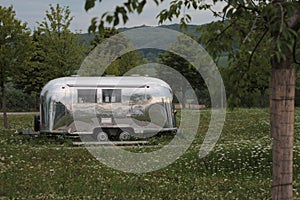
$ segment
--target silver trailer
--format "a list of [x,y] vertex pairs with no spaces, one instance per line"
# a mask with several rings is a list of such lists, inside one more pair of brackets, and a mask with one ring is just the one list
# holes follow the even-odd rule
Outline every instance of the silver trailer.
[[47,83],[41,92],[40,113],[40,118],[35,120],[35,129],[37,129],[42,133],[52,133],[76,135],[93,135],[98,141],[105,141],[113,137],[121,140],[125,140],[132,136],[137,137],[148,137],[159,132],[170,131],[176,131],[175,114],[172,105],[172,101],[173,95],[170,86],[162,80],[156,78],[139,76],[126,76],[124,77],[66,77],[55,79]]

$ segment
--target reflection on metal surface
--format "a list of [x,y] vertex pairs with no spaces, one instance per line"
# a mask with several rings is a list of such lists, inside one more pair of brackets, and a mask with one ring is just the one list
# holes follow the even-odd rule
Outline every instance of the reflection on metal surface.
[[48,83],[43,89],[41,93],[41,131],[66,132],[73,134],[93,133],[97,132],[99,128],[118,128],[121,133],[129,130],[133,130],[131,134],[139,134],[171,130],[176,130],[175,124],[174,113],[172,107],[172,101],[173,95],[170,86],[160,79],[147,77],[131,77],[66,77],[53,80]]

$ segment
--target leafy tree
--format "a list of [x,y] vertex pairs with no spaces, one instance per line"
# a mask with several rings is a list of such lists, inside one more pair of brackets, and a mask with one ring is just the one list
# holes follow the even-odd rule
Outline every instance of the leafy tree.
[[205,104],[209,104],[209,98],[208,91],[205,84],[204,80],[199,76],[201,76],[197,70],[189,63],[183,58],[177,55],[170,52],[165,52],[159,56],[159,63],[163,64],[167,66],[171,67],[183,76],[178,80],[179,77],[173,74],[168,70],[159,69],[158,77],[167,82],[168,83],[172,83],[172,90],[180,95],[178,100],[182,102],[184,108],[187,101],[187,97],[188,87],[185,83],[185,81],[180,79],[186,79],[191,85],[195,92],[199,94],[198,102]]
[[[120,54],[122,51],[131,50],[131,45],[127,38],[125,37],[114,28],[105,28],[103,32],[98,33],[94,33],[94,39],[90,42],[93,50],[90,54],[87,61],[85,61],[83,66],[83,70],[79,72],[80,75],[89,76],[114,75],[118,76],[124,74],[131,69],[139,65],[144,63],[143,57],[136,51],[131,51],[127,53]],[[119,34],[112,39],[107,39],[117,34]],[[103,71],[104,67],[107,67],[105,71]],[[101,46],[97,45],[101,44]]]
[[6,83],[10,82],[18,78],[20,74],[19,67],[26,64],[30,57],[31,52],[30,47],[30,32],[28,29],[26,24],[15,18],[15,13],[12,6],[7,8],[0,6],[0,67],[0,85],[2,97],[2,110],[4,118],[4,127],[8,129],[8,123],[6,111]]
[[79,36],[71,32],[69,28],[73,19],[69,7],[61,7],[58,3],[55,7],[50,4],[50,10],[46,12],[46,16],[42,22],[38,23],[39,25],[38,29],[33,34],[33,38],[34,54],[29,65],[24,72],[17,83],[18,87],[23,89],[26,93],[35,93],[37,99],[43,86],[49,81],[56,78],[75,74],[79,67],[88,49],[80,40]]
[[[292,57],[295,57],[295,44],[298,38],[299,20],[298,12],[299,8],[295,3],[282,1],[277,3],[273,2],[265,5],[261,2],[256,6],[246,5],[242,8],[236,5],[240,13],[230,14],[228,22],[223,22],[224,27],[220,33],[206,41],[220,41],[229,49],[231,49],[231,60],[237,61],[236,57],[246,53],[243,52],[251,52],[243,59],[239,56],[239,60],[244,60],[247,67],[240,65],[236,67],[235,74],[243,72],[236,77],[238,83],[247,84],[247,88],[251,88],[253,84],[263,95],[268,81],[268,73],[271,80],[270,86],[271,134],[271,138],[273,142],[273,178],[272,195],[274,199],[280,198],[284,198],[288,199],[292,198],[292,158],[294,130],[293,128],[294,120],[294,111],[295,83],[296,75],[294,65],[298,62]],[[235,92],[241,95],[243,85],[237,84],[242,87],[236,88]],[[232,50],[235,45],[238,45],[239,53]],[[228,37],[231,32],[235,32],[234,37]],[[213,44],[210,48],[218,48],[217,44]],[[237,38],[243,40],[237,42]],[[249,76],[246,82],[245,76]],[[253,12],[248,12],[250,8]],[[243,26],[237,26],[243,23]],[[220,53],[214,49],[211,50]]]
[[69,29],[73,17],[70,16],[71,12],[69,8],[67,7],[62,8],[58,3],[55,7],[50,4],[50,11],[46,11],[46,18],[39,24],[37,38],[39,44],[42,49],[42,58],[44,59],[43,63],[45,68],[49,68],[49,80],[57,77],[70,75],[74,73],[78,68],[82,60],[83,54],[83,47],[79,45],[79,41],[75,34],[72,33]]
[[[266,38],[261,41],[261,45],[257,47],[254,54],[251,53],[256,44],[255,38],[259,37],[260,31],[256,30],[257,31],[250,36],[243,32],[247,26],[251,30],[251,25],[247,24],[244,19],[240,19],[236,24],[232,25],[232,29],[226,31],[221,36],[217,34],[213,35],[210,33],[214,30],[217,31],[224,30],[228,24],[227,22],[212,22],[212,23],[201,27],[203,33],[200,38],[200,42],[205,44],[206,48],[216,61],[227,52],[228,62],[229,60],[229,66],[222,68],[222,75],[226,85],[228,101],[230,107],[243,106],[252,106],[254,102],[249,102],[249,97],[255,95],[258,91],[260,94],[260,106],[264,108],[265,102],[264,100],[269,86],[270,71],[271,67],[270,60],[266,55],[271,53],[270,45]],[[251,55],[251,60],[248,59]]]
[[19,78],[14,81],[15,85],[16,88],[21,89],[24,93],[29,94],[33,94],[33,95],[35,99],[35,108],[38,109],[39,103],[39,96],[40,92],[47,81],[49,79],[45,78],[49,74],[48,70],[52,70],[47,68],[46,69],[46,65],[44,65],[44,57],[42,56],[44,53],[41,46],[38,41],[38,32],[36,31],[35,30],[32,36],[32,44],[33,52],[29,62],[28,62],[26,66],[24,64],[23,68],[23,72],[24,73],[20,74]]
[[255,54],[252,63],[249,68],[247,64],[249,53],[250,52],[246,51],[240,50],[236,55],[235,59],[231,61],[228,67],[224,67],[222,71],[223,78],[226,80],[225,82],[227,90],[228,102],[230,106],[252,106],[254,102],[246,102],[249,100],[247,97],[251,96],[257,92],[260,94],[260,107],[265,107],[265,96],[267,92],[269,86],[270,68],[271,68],[269,60],[265,57],[262,57],[261,54]]
[[[172,90],[178,95],[176,95],[179,101],[183,103],[183,108],[188,100],[192,100],[189,88],[194,90],[198,97],[198,102],[190,102],[193,103],[201,103],[206,105],[210,105],[209,93],[208,90],[207,85],[209,85],[210,78],[212,79],[216,77],[213,72],[212,69],[208,69],[207,62],[200,62],[207,57],[205,53],[198,55],[195,51],[195,47],[191,39],[183,35],[178,35],[175,42],[171,44],[168,48],[169,51],[160,54],[158,62],[170,67],[176,71],[171,70],[158,67],[158,77],[164,80],[172,86]],[[192,60],[191,63],[186,60],[187,59]],[[188,53],[188,58],[184,57]],[[202,77],[202,75],[205,76],[207,77]],[[196,45],[198,47],[197,42]]]
[[65,76],[72,75],[79,67],[85,55],[86,50],[84,44],[80,44],[80,40],[77,35],[71,32],[69,28],[73,19],[69,7],[61,7],[58,3],[55,7],[50,4],[50,11],[46,11],[46,18],[40,23],[39,23],[37,39],[39,44],[42,48],[43,54],[42,56],[44,60],[43,62],[45,66],[51,69],[50,74],[54,78],[61,76]]
[[[23,91],[15,88],[12,82],[6,84],[6,103],[7,111],[13,112],[26,111],[36,111],[35,104],[35,96],[33,95],[24,93]],[[0,101],[0,106],[2,106],[1,102]],[[0,94],[1,96],[1,92]]]
[[[294,64],[299,62],[295,59],[295,48],[293,48],[299,37],[300,21],[300,6],[299,1],[277,0],[268,1],[262,0],[255,1],[245,0],[234,0],[226,1],[223,9],[221,13],[214,11],[212,5],[200,0],[175,0],[170,2],[170,7],[161,11],[158,17],[160,23],[180,17],[183,26],[190,21],[191,17],[185,12],[180,16],[182,9],[186,10],[190,9],[201,10],[209,9],[217,16],[223,18],[223,21],[227,21],[227,25],[225,29],[215,30],[211,33],[219,37],[227,30],[231,29],[240,19],[244,19],[248,24],[252,24],[250,29],[246,25],[244,30],[238,29],[237,32],[242,32],[246,35],[245,40],[254,33],[261,32],[260,37],[254,38],[257,42],[249,58],[251,60],[256,51],[256,47],[260,45],[261,41],[266,37],[271,46],[272,52],[266,55],[270,58],[271,65],[270,98],[270,105],[271,115],[270,120],[273,156],[273,171],[272,194],[272,199],[293,199],[293,171],[292,171],[294,127],[294,110],[295,82],[296,74]],[[99,27],[101,32],[105,20],[115,25],[119,24],[121,18],[125,24],[128,20],[128,14],[134,12],[141,13],[147,0],[127,0],[122,6],[117,6],[112,13],[104,13],[101,17]],[[94,7],[96,0],[86,0],[85,9],[88,10]],[[94,18],[90,30],[96,30],[97,20]],[[164,0],[154,0],[157,5]],[[212,3],[222,2],[216,0]],[[228,45],[231,48],[233,44]]]
[[105,30],[103,32],[93,33],[93,40],[89,43],[91,43],[92,49],[93,49],[102,42],[106,39],[110,38],[110,37],[119,33],[117,29],[113,28],[105,28]]
[[114,75],[118,76],[126,74],[128,72],[134,68],[144,63],[146,63],[145,62],[142,56],[136,51],[132,51],[124,54],[117,58],[107,69],[105,73],[105,74],[110,75]]
[[[251,24],[248,23],[246,19],[242,18],[231,24],[227,21],[219,21],[208,24],[201,27],[202,33],[199,39],[205,46],[207,50],[217,63],[220,58],[226,54],[229,64],[229,66],[222,68],[222,76],[225,81],[228,103],[230,107],[244,106],[251,107],[255,102],[249,102],[251,96],[255,96],[258,91],[260,94],[260,106],[264,108],[265,102],[264,100],[269,86],[270,68],[271,68],[270,59],[264,55],[268,50],[271,54],[270,45],[264,37],[260,46],[256,48],[256,53],[252,54],[253,47],[255,46],[257,41],[254,38],[260,37],[261,31],[257,29],[250,35],[245,30],[253,28]],[[249,63],[249,58],[251,55],[251,63]],[[226,28],[230,25],[230,29]],[[211,34],[213,32],[216,34]]]

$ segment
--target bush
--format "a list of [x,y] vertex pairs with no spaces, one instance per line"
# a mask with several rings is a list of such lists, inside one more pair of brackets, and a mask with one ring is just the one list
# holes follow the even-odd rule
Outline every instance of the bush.
[[[10,87],[8,87],[6,91],[6,106],[8,111],[20,112],[21,111],[37,111],[38,109],[36,105],[38,105],[38,103],[34,94],[28,94],[24,93],[20,90]],[[0,101],[0,105],[2,109],[2,101]],[[0,97],[2,100],[2,95],[0,92]]]

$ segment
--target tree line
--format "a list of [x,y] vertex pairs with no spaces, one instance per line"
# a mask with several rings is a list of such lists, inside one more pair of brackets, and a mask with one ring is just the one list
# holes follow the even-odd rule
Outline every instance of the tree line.
[[[69,30],[69,27],[73,18],[70,15],[70,11],[68,7],[61,7],[58,5],[54,6],[50,5],[50,10],[46,12],[45,18],[40,22],[38,22],[38,28],[32,32],[27,26],[27,24],[22,22],[16,18],[16,14],[12,6],[7,8],[0,6],[0,24],[1,36],[0,43],[1,47],[0,52],[0,80],[2,113],[4,113],[4,128],[8,127],[6,112],[7,110],[7,97],[11,96],[12,90],[8,90],[9,85],[16,89],[20,89],[25,95],[29,94],[29,99],[23,103],[32,102],[36,102],[32,105],[36,105],[38,101],[38,96],[43,86],[50,80],[58,77],[71,75],[78,66],[83,58],[86,47],[78,42],[78,37]],[[23,99],[17,99],[17,94],[14,99],[9,99],[8,103],[15,101],[15,102],[25,100]]]
[[[105,34],[93,34],[93,38],[88,44],[84,41],[79,32],[75,33],[71,32],[70,27],[73,19],[69,7],[63,7],[58,4],[49,6],[51,7],[45,13],[44,19],[38,23],[38,28],[32,31],[27,27],[27,24],[16,18],[16,14],[12,6],[7,8],[0,6],[0,69],[1,106],[4,117],[4,127],[7,128],[8,124],[6,112],[13,111],[38,110],[39,104],[39,95],[44,85],[51,80],[60,77],[76,75],[79,68],[82,62],[92,49],[104,40],[117,33],[117,29],[107,29]],[[125,73],[130,67],[134,66],[143,61],[142,57],[135,52],[131,52],[111,64],[104,74],[109,74],[120,75]],[[94,76],[98,74],[86,74]]]
[[[32,31],[23,23],[15,17],[15,13],[12,7],[7,8],[1,7],[1,21],[0,25],[1,31],[1,63],[0,70],[1,78],[0,82],[2,99],[0,103],[3,111],[13,111],[38,110],[39,94],[43,87],[48,81],[58,77],[74,75],[89,52],[104,40],[119,32],[114,28],[105,28],[103,32],[94,33],[91,40],[86,41],[82,38],[80,33],[73,33],[69,29],[73,19],[69,7],[62,7],[58,4],[54,6],[51,5],[44,18],[38,25],[37,29]],[[236,30],[251,26],[241,19],[235,23],[235,29],[230,29],[223,33],[219,40],[215,40],[211,32],[223,29],[231,25],[226,21],[219,21],[199,26],[197,31],[194,25],[191,30],[196,34],[192,36],[202,44],[216,62],[221,72],[225,84],[229,107],[265,107],[269,105],[268,101],[270,72],[271,66],[270,59],[260,52],[271,52],[271,46],[267,40],[262,40],[262,44],[256,50],[252,57],[250,68],[249,61],[250,50],[255,44],[255,40],[251,39],[247,34]],[[122,75],[135,66],[149,62],[156,62],[170,66],[179,72],[190,81],[197,94],[199,103],[209,106],[210,102],[208,91],[200,74],[183,59],[176,55],[169,52],[163,52],[156,50],[144,50],[137,52],[132,52],[124,55],[111,64],[104,74],[117,75]],[[167,71],[155,75],[161,78],[167,77],[173,82]],[[300,95],[300,90],[296,89],[296,106]],[[156,72],[147,71],[144,73],[150,75]],[[257,31],[250,36],[257,37]],[[99,72],[89,72],[94,76]],[[226,60],[225,64],[221,60]],[[180,30],[185,32],[184,28]]]
[[[204,27],[205,31],[198,39],[202,42],[209,53],[217,62],[226,51],[230,65],[221,69],[225,83],[229,105],[239,106],[251,101],[247,98],[255,93],[260,97],[259,101],[262,105],[268,92],[271,114],[270,119],[271,137],[273,142],[273,176],[272,193],[274,199],[292,199],[292,155],[294,131],[293,127],[294,121],[294,115],[296,70],[300,62],[297,58],[299,51],[297,42],[299,37],[300,21],[299,9],[300,5],[298,1],[260,1],[236,0],[226,1],[222,11],[218,13],[212,9],[211,5],[201,1],[193,0],[175,0],[170,3],[170,7],[162,10],[158,16],[159,23],[179,17],[182,10],[211,10],[213,14],[221,19],[219,22],[210,24]],[[50,11],[47,11],[44,21],[40,22],[37,30],[32,34],[25,24],[15,18],[15,14],[12,7],[6,8],[0,7],[0,27],[1,31],[0,42],[0,85],[2,97],[2,110],[6,112],[6,88],[8,83],[13,83],[14,87],[19,87],[25,90],[38,93],[45,82],[58,76],[66,76],[74,74],[80,62],[90,49],[79,42],[75,34],[71,33],[68,28],[72,20],[69,9],[58,6],[50,6]],[[141,13],[147,1],[133,1],[129,0],[116,8],[112,14],[108,12],[102,15],[99,22],[93,19],[89,30],[94,33],[98,27],[100,40],[105,37],[104,32],[111,29],[104,28],[104,20],[117,26],[122,20],[125,24],[129,19],[129,13]],[[120,58],[111,69],[118,76],[123,72],[119,69],[122,58]],[[190,22],[191,18],[188,14],[184,13],[180,20],[183,26]],[[86,0],[85,9],[88,10],[94,7],[96,0]],[[164,55],[160,61],[165,62],[174,61],[173,55]],[[145,62],[136,54],[138,62]],[[158,5],[164,1],[153,0]],[[184,64],[179,58],[175,58],[179,63]],[[73,49],[67,49],[71,43]],[[58,11],[63,15],[55,15]],[[7,120],[3,121],[7,128]],[[220,2],[216,0],[212,3]]]

